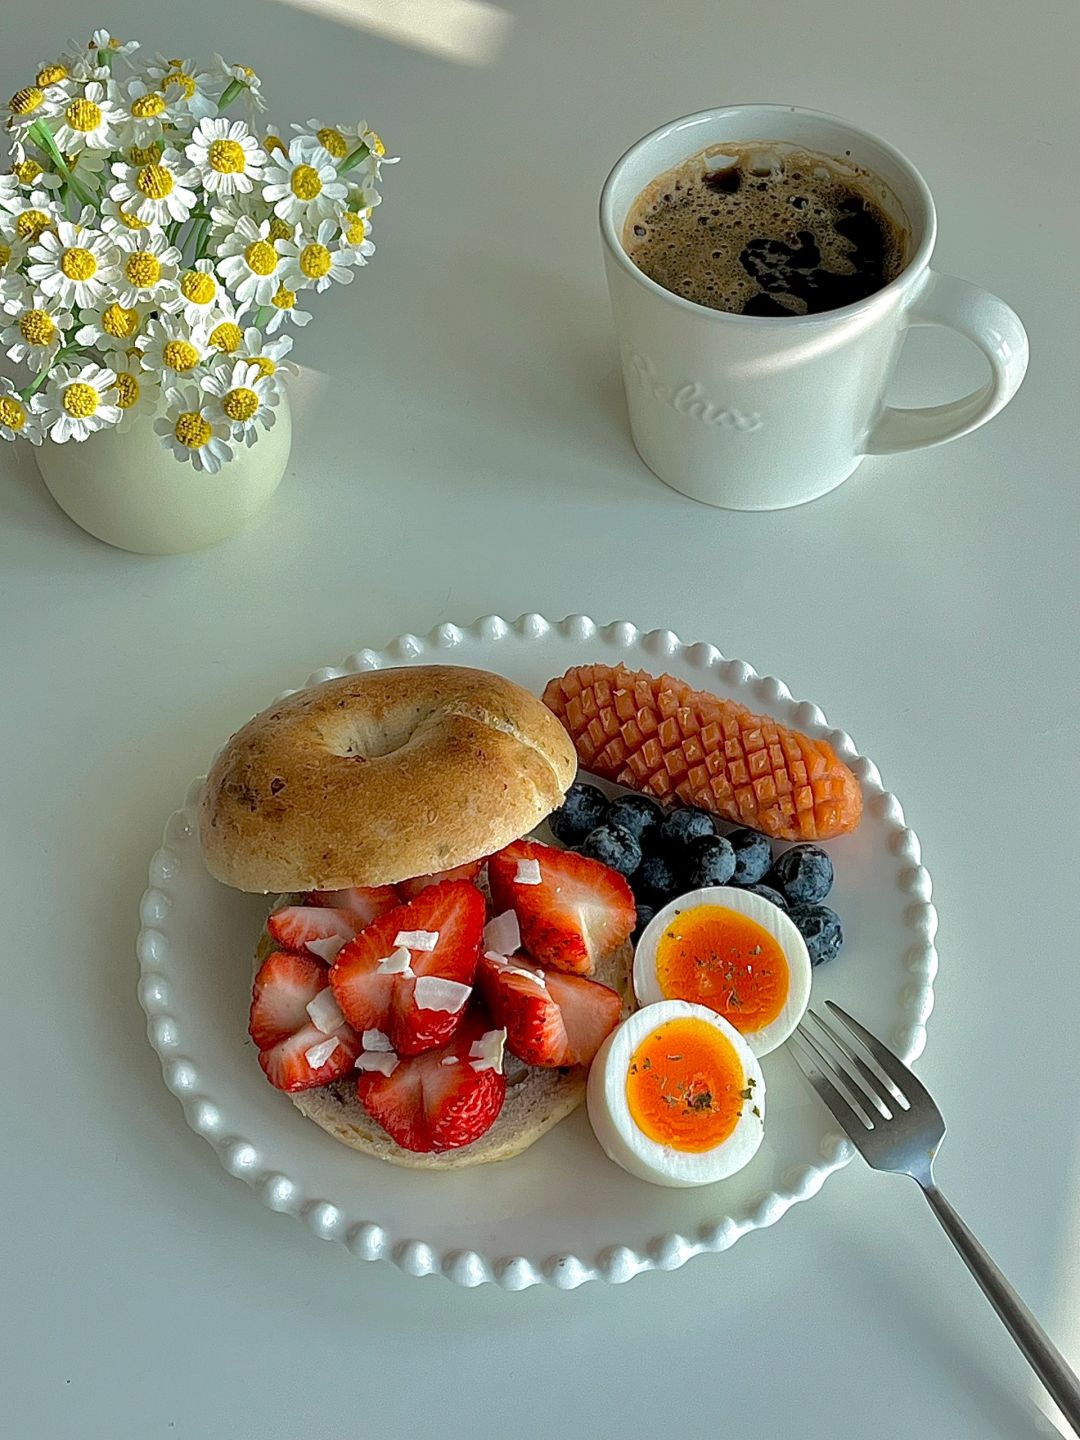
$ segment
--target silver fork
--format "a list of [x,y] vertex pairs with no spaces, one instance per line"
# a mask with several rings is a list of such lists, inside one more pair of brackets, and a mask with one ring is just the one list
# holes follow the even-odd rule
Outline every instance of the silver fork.
[[1057,1406],[1076,1432],[1080,1435],[1080,1381],[978,1240],[938,1188],[933,1178],[933,1162],[946,1129],[941,1113],[922,1083],[879,1039],[832,1001],[825,1001],[828,1009],[843,1024],[844,1031],[811,1008],[807,1013],[817,1029],[800,1023],[792,1052],[801,1069],[856,1148],[872,1168],[908,1175],[917,1182],[946,1233]]

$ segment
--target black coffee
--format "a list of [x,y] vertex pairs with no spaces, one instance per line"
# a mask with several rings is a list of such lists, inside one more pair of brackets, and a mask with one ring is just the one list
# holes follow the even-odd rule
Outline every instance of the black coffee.
[[655,179],[639,194],[624,225],[623,242],[628,254],[645,274],[673,293],[704,306],[736,314],[784,316],[820,313],[858,301],[882,288],[899,274],[907,259],[908,235],[880,203],[886,197],[893,212],[900,211],[881,179],[849,162],[789,146],[749,142],[710,148]]

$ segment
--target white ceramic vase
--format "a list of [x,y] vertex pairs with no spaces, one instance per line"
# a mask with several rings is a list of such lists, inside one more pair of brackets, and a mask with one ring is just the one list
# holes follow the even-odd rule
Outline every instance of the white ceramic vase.
[[238,447],[218,474],[207,474],[177,459],[154,432],[152,414],[141,418],[126,433],[99,431],[82,443],[43,444],[34,451],[39,473],[57,504],[84,530],[113,546],[145,554],[181,553],[208,547],[235,533],[268,502],[282,479],[290,454],[292,427],[287,397],[283,395],[276,409],[276,423],[250,447]]

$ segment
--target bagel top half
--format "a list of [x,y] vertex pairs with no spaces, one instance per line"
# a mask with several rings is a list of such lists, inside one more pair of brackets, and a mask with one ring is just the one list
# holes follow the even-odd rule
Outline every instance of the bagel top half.
[[455,666],[415,666],[352,674],[296,692],[259,713],[232,737],[214,761],[200,800],[201,843],[207,867],[216,878],[241,890],[264,893],[381,885],[454,867],[490,853],[529,832],[560,803],[576,772],[575,747],[561,724],[536,696],[498,675]]

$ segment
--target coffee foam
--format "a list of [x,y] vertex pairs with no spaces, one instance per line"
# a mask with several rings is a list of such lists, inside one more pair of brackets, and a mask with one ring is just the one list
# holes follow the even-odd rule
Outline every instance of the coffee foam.
[[901,207],[878,177],[853,163],[791,146],[753,141],[709,148],[659,176],[643,190],[631,208],[623,230],[623,246],[637,266],[668,291],[704,306],[733,313],[795,315],[832,309],[871,294],[896,277],[908,259],[909,231],[894,220]]

